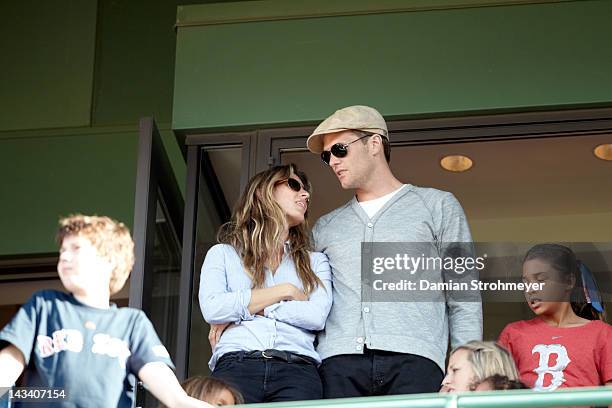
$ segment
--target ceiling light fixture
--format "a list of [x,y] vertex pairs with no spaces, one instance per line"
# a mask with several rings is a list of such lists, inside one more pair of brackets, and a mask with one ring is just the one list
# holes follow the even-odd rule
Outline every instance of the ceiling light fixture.
[[463,172],[469,170],[473,165],[473,161],[469,157],[462,155],[449,155],[442,158],[440,162],[441,167],[448,171],[455,172]]
[[596,157],[602,160],[611,161],[612,161],[612,144],[601,144],[597,146],[596,146],[593,151]]

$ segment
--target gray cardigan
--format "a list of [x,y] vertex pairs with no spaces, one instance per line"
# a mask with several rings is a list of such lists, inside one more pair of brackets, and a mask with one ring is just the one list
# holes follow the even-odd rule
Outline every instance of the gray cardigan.
[[324,330],[319,334],[317,350],[322,359],[341,354],[362,354],[364,345],[369,348],[420,355],[437,363],[443,371],[448,344],[449,328],[452,348],[470,341],[482,339],[482,306],[480,302],[463,302],[448,300],[444,302],[363,302],[361,295],[361,242],[435,242],[439,248],[454,242],[471,242],[471,236],[463,209],[455,197],[450,193],[434,189],[405,185],[402,189],[395,195],[370,219],[355,198],[341,207],[321,217],[312,229],[316,250],[325,253],[329,259],[333,276],[333,304]]

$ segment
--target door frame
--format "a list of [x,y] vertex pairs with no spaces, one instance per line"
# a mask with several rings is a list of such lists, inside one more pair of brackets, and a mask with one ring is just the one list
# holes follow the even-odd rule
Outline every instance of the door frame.
[[198,132],[183,137],[177,133],[177,138],[184,143],[187,166],[183,235],[182,262],[179,289],[179,299],[176,360],[176,373],[179,380],[184,380],[188,376],[191,327],[191,313],[194,301],[193,282],[195,271],[195,253],[197,212],[198,206],[198,194],[200,185],[202,152],[207,149],[234,146],[240,146],[242,150],[242,162],[246,164],[247,171],[241,173],[240,188],[242,192],[254,171],[254,157],[255,149],[253,148],[256,132],[245,132],[202,134]]

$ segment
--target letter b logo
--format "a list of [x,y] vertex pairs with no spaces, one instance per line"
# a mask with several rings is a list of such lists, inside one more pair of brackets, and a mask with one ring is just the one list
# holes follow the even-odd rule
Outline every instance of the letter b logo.
[[[566,348],[562,345],[558,344],[547,345],[539,344],[532,349],[532,354],[537,352],[540,356],[539,360],[539,364],[537,368],[533,370],[538,376],[535,382],[533,389],[537,391],[552,391],[556,389],[565,381],[563,371],[571,361],[569,358]],[[553,377],[550,385],[544,387],[544,378],[547,373]],[[549,366],[550,356],[552,355],[556,355],[556,362],[553,366]]]

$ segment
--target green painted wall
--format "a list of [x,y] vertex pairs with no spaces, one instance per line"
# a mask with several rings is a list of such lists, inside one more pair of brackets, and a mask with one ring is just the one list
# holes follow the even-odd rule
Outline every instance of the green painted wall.
[[100,8],[100,35],[96,58],[95,104],[93,118],[95,124],[119,124],[128,123],[141,116],[154,116],[159,122],[170,122],[173,83],[175,35],[173,27],[175,21],[176,1],[155,2],[133,1],[114,1],[102,0]]
[[174,71],[176,7],[190,1],[174,0],[161,2],[100,0],[43,2],[27,0],[0,3],[0,47],[3,56],[0,66],[0,212],[0,255],[33,254],[55,252],[54,234],[59,216],[77,212],[86,212],[111,215],[131,225],[133,220],[138,122],[141,116],[154,116],[157,120],[179,184],[183,189],[185,177],[185,164],[170,127]]
[[[182,27],[175,33],[177,6],[195,1],[171,0],[162,2],[98,0],[41,2],[28,0],[0,4],[0,43],[3,59],[0,69],[0,203],[0,255],[47,253],[56,250],[53,237],[58,216],[77,211],[110,214],[132,225],[137,129],[140,116],[156,116],[180,186],[184,187],[185,166],[170,128],[254,126],[258,124],[314,122],[336,107],[350,103],[368,103],[379,107],[386,115],[442,114],[446,112],[611,102],[612,51],[605,40],[611,37],[612,1],[587,1],[504,7],[444,8],[450,0],[436,0],[439,10],[249,22]],[[243,13],[246,19],[272,8],[279,14],[324,4],[340,10],[368,2],[336,0],[310,3],[266,1],[180,7],[181,14],[194,10],[207,17],[212,6],[222,14]],[[434,3],[413,0],[402,4],[430,4]]]
[[78,212],[87,213],[105,214],[131,223],[133,217],[135,172],[136,138],[133,133],[115,133],[111,134],[98,134],[6,139],[0,141],[0,184],[3,190],[3,199],[0,205],[3,216],[2,235],[0,239],[0,254],[7,255],[52,252],[57,250],[54,238],[59,217]]
[[112,125],[130,123],[136,123],[135,118],[146,116],[154,116],[158,122],[167,123],[171,122],[176,35],[175,28],[177,8],[178,4],[210,3],[210,0],[171,0],[157,1],[135,0],[124,1],[100,0],[98,23],[98,43],[96,51],[96,70],[94,100],[93,121],[95,125]]
[[70,126],[86,126],[90,123],[96,24],[96,0],[73,1],[69,0],[48,1],[22,0],[0,2],[0,47],[2,58],[0,65],[0,130],[47,128]]
[[[352,104],[371,104],[385,115],[399,117],[427,116],[479,111],[520,110],[612,104],[612,46],[612,1],[599,0],[504,6],[455,8],[327,17],[296,18],[274,21],[247,21],[231,20],[231,24],[197,24],[189,15],[206,16],[206,10],[218,11],[219,5],[183,7],[180,14],[189,23],[178,28],[173,123],[175,129],[204,128],[220,128],[306,122],[315,123],[335,108]],[[448,0],[446,4],[474,3]]]

